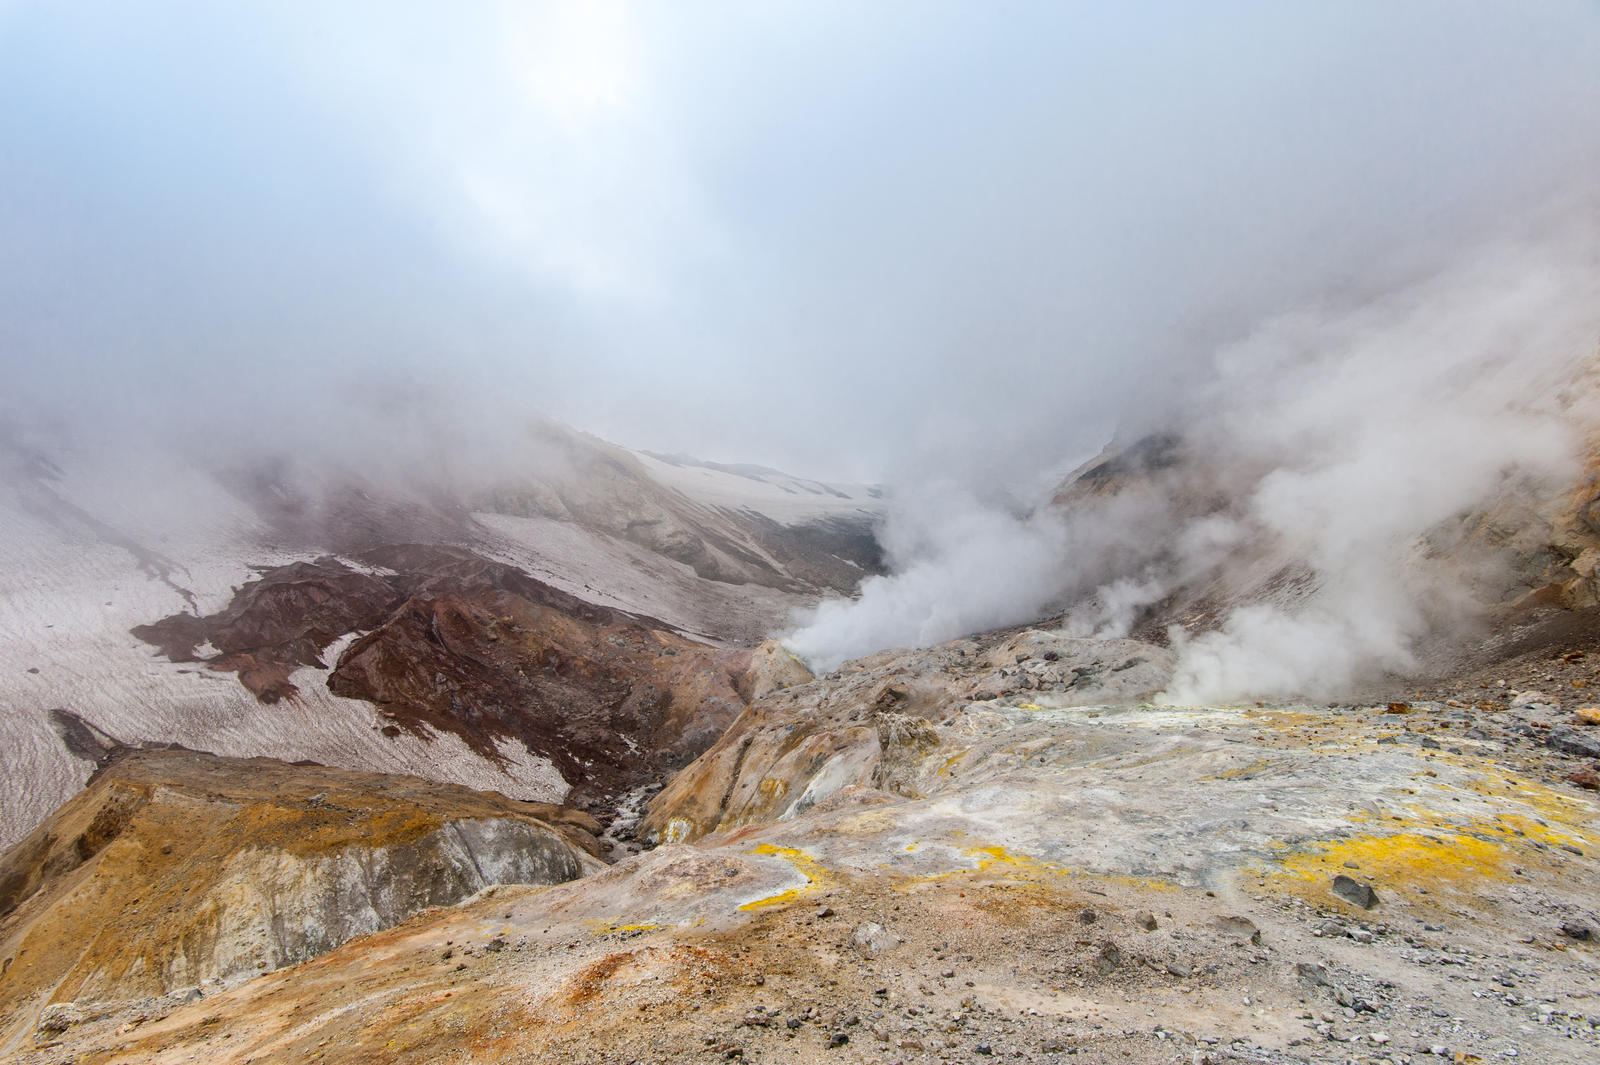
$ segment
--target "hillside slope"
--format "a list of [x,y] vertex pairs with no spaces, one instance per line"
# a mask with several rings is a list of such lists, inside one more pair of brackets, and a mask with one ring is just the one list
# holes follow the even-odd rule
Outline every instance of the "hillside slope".
[[190,751],[110,748],[90,785],[5,855],[0,872],[0,1050],[27,1046],[36,1028],[132,1008],[151,1013],[208,995],[250,977],[315,957],[357,936],[388,928],[427,908],[455,904],[494,884],[565,882],[600,869],[593,822],[567,812],[422,780],[252,759],[225,759]]
[[[711,470],[698,498],[653,474],[678,468],[555,425],[529,431],[525,459],[506,456],[475,481],[387,480],[280,460],[218,466],[131,443],[108,451],[11,427],[0,433],[0,771],[0,845],[16,841],[82,786],[93,766],[66,750],[50,716],[62,709],[130,742],[176,742],[231,757],[265,756],[428,777],[541,801],[562,801],[575,785],[608,796],[658,778],[708,745],[743,703],[718,677],[738,668],[736,655],[701,672],[718,647],[751,646],[799,608],[837,591],[877,565],[872,529],[879,505],[864,487],[814,486],[814,503],[782,514],[767,497],[787,491],[742,475]],[[581,742],[506,706],[566,704],[569,696],[598,714]],[[447,617],[459,639],[450,648],[417,641],[420,633]],[[539,660],[531,675],[576,668],[551,682],[519,679],[517,655]],[[412,674],[374,664],[403,654]],[[362,644],[334,683],[339,663],[359,638]],[[707,716],[691,721],[690,692]],[[603,751],[593,775],[577,768]],[[630,743],[651,751],[635,766]]]
[[80,1013],[40,1030],[20,1062],[580,1062],[1025,1060],[1271,1062],[1519,1058],[1576,1065],[1600,1053],[1600,919],[1590,887],[1600,872],[1595,794],[1561,778],[1590,764],[1544,739],[1581,733],[1547,695],[1503,703],[1189,708],[1108,705],[1162,680],[1117,681],[1131,644],[1097,667],[1092,642],[1033,628],[863,661],[814,681],[795,676],[752,704],[730,734],[737,756],[714,748],[651,805],[652,825],[692,825],[696,843],[665,845],[568,886],[508,889],[350,943],[318,959],[157,1015]]

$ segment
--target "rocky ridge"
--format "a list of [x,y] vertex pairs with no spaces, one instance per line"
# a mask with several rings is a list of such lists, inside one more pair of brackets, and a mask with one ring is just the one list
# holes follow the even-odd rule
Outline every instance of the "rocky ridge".
[[827,590],[849,594],[862,577],[882,570],[883,559],[873,531],[878,515],[878,493],[869,486],[824,484],[754,467],[730,466],[635,452],[553,423],[541,423],[529,429],[540,464],[475,492],[472,497],[474,509],[515,516],[538,515],[598,530],[641,546],[687,566],[703,579],[734,584],[755,583],[793,592]]
[[[927,792],[919,773],[927,756],[941,745],[935,726],[946,725],[970,702],[1008,698],[1040,701],[1058,707],[1141,701],[1157,693],[1171,672],[1172,652],[1132,640],[1095,641],[1030,628],[1000,639],[959,641],[924,651],[890,651],[852,661],[820,683],[764,644],[767,655],[746,677],[751,690],[774,689],[743,712],[712,749],[674,779],[652,803],[640,830],[652,841],[681,842],[746,823],[793,818],[844,787],[866,787],[916,799]],[[776,673],[787,682],[767,680]]]
[[254,759],[225,759],[186,750],[139,750],[109,745],[89,786],[0,859],[0,1046],[12,1050],[30,1043],[35,1029],[50,1032],[98,1015],[129,1014],[148,1019],[183,1002],[201,999],[251,977],[316,957],[354,938],[393,926],[428,908],[456,904],[495,884],[562,883],[599,870],[597,824],[580,813],[421,780]]

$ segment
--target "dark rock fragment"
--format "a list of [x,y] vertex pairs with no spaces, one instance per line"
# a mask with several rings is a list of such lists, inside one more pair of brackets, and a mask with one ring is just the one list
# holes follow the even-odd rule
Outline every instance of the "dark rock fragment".
[[1296,964],[1296,974],[1298,978],[1316,986],[1326,986],[1330,984],[1326,967],[1320,964],[1304,962]]
[[1564,727],[1550,730],[1545,740],[1546,745],[1556,750],[1582,757],[1600,759],[1600,736],[1582,733]]
[[1333,893],[1343,899],[1365,909],[1371,909],[1378,905],[1379,899],[1374,889],[1369,885],[1348,876],[1341,874],[1334,877],[1332,884]]

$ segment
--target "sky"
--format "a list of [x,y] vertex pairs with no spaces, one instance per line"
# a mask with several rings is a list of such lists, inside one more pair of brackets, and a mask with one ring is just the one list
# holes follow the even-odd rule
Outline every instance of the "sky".
[[1591,2],[1111,3],[411,3],[0,3],[0,407],[97,430],[334,449],[433,406],[441,423],[551,416],[626,444],[843,479],[955,482],[974,493],[1016,494],[1213,379],[1216,350],[1297,306],[1354,303],[1428,273],[1565,197],[1588,195],[1600,148],[1600,6]]

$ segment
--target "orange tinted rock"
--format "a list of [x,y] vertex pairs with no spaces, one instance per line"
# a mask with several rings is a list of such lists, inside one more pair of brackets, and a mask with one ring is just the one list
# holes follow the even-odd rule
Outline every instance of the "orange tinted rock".
[[46,1000],[126,1001],[215,980],[227,981],[307,960],[357,936],[393,926],[425,908],[456,903],[496,883],[559,884],[603,867],[587,853],[597,844],[580,822],[548,823],[523,804],[497,795],[406,777],[255,759],[222,758],[188,750],[122,750],[113,751],[86,789],[0,859],[0,956],[12,960],[0,977],[0,1032]]

